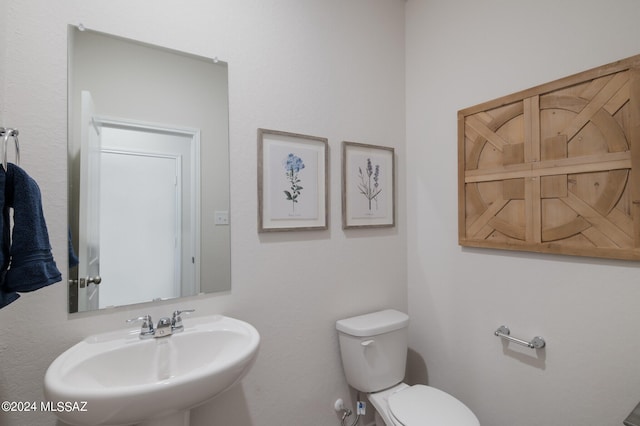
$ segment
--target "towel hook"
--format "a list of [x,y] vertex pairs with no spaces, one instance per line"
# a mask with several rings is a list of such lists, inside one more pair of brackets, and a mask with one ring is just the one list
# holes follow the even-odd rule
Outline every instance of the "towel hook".
[[16,159],[15,165],[20,163],[20,153],[19,142],[18,137],[19,133],[18,129],[8,128],[0,128],[0,135],[4,135],[3,142],[3,151],[2,164],[5,170],[7,170],[7,164],[8,142],[10,137],[13,138],[15,147]]

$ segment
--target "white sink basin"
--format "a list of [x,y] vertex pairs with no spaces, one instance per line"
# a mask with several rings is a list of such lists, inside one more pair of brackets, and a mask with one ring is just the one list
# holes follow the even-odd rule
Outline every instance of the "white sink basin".
[[63,421],[73,425],[127,425],[174,415],[208,401],[240,380],[250,368],[258,352],[260,337],[256,329],[248,323],[231,318],[220,315],[186,319],[184,331],[167,337],[140,340],[138,336],[139,329],[107,333],[91,336],[62,353],[49,367],[45,376],[44,391],[46,399],[58,407],[66,407],[54,413]]

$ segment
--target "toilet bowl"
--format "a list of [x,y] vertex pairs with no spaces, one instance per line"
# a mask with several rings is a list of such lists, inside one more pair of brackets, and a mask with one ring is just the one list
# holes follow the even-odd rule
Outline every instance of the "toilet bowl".
[[409,386],[403,382],[406,365],[408,316],[401,312],[389,309],[336,321],[336,327],[338,331],[341,356],[347,382],[354,388],[365,393],[376,411],[376,426],[479,426],[479,421],[472,411],[460,401],[445,392],[426,385]]
[[472,411],[457,399],[445,392],[429,386],[421,385],[408,386],[404,382],[392,388],[381,392],[368,394],[368,399],[377,411],[376,426],[435,426],[439,425],[454,426],[479,426],[479,421]]

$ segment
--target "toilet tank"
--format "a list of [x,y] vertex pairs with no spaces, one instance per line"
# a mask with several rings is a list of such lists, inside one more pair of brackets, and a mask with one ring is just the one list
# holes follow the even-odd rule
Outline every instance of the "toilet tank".
[[393,386],[403,381],[405,374],[408,336],[407,329],[409,318],[406,314],[392,309],[389,309],[336,321],[343,367],[347,381],[353,388],[363,392],[376,392]]

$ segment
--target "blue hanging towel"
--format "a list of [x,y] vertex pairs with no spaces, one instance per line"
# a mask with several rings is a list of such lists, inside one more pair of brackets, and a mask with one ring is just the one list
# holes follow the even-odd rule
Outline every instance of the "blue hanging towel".
[[[1,288],[8,295],[19,292],[30,292],[52,284],[61,281],[61,274],[57,267],[52,254],[42,206],[40,189],[37,184],[26,172],[16,165],[8,163],[6,173],[1,173],[5,175],[3,217],[3,241],[2,248],[4,260],[3,267],[8,262],[8,267]],[[13,207],[13,229],[9,236],[9,215]]]
[[8,211],[5,212],[4,206],[5,204],[5,192],[6,174],[4,168],[0,167],[0,308],[1,308],[11,303],[20,297],[19,294],[14,291],[5,289],[3,284],[5,280],[7,268],[8,268],[10,259],[9,255],[10,245],[10,236],[11,234],[9,216]]
[[0,289],[0,308],[1,308],[11,303],[20,297],[18,293],[12,292],[7,293]]

